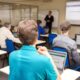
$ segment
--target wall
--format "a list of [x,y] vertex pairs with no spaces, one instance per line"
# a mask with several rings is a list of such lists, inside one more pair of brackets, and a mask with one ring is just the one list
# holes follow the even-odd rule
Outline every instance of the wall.
[[[53,0],[53,2],[47,3],[41,3],[43,4],[39,6],[39,10],[41,10],[39,11],[47,9],[50,10],[58,10],[59,12],[59,24],[65,21],[65,17],[66,7],[66,1],[68,0]],[[60,33],[60,29],[58,28],[56,28],[51,31],[55,32]]]
[[[66,1],[68,0],[54,0],[51,2],[46,3],[48,2],[33,1],[31,2],[32,1],[20,0],[15,1],[17,0],[7,0],[3,1],[5,0],[0,0],[0,2],[6,2],[15,3],[19,4],[17,3],[31,5],[35,5],[39,6],[39,11],[44,10],[48,10],[55,9],[53,10],[57,9],[59,12],[59,24],[63,22],[64,21],[65,21],[66,5]],[[70,35],[73,39],[74,38],[76,33],[79,33],[80,29],[79,25],[78,27],[76,26],[72,26],[70,33]],[[59,29],[53,29],[53,31],[55,31],[59,32]]]
[[44,2],[36,1],[32,1],[32,2],[28,0],[29,1],[25,0],[7,0],[3,1],[5,0],[0,0],[0,2],[5,2],[16,3],[27,4],[34,5],[38,5],[39,6],[39,10],[43,10],[47,9],[51,10],[52,9],[57,9],[58,10],[60,15],[59,16],[59,23],[63,22],[65,18],[65,12],[66,0],[54,0],[51,2]]
[[41,2],[35,1],[23,0],[0,0],[0,2],[13,3],[22,4],[33,5],[37,5],[41,4]]
[[55,9],[53,10],[57,9],[59,12],[59,23],[63,22],[65,19],[65,14],[66,4],[66,0],[53,0],[53,2],[48,3],[44,3],[40,6],[40,10],[49,9],[47,10]]
[[[66,7],[66,1],[68,0],[53,0],[53,2],[49,3],[44,3],[40,6],[40,10],[41,10],[50,9],[48,10],[53,9],[57,9],[59,12],[59,24],[65,21]],[[71,38],[75,38],[75,34],[80,33],[80,26],[73,26],[71,27],[70,36]],[[56,32],[60,33],[60,29],[58,27],[57,29],[53,29],[54,32]]]
[[75,34],[80,34],[80,26],[73,26],[71,27],[70,36],[71,38],[75,38]]

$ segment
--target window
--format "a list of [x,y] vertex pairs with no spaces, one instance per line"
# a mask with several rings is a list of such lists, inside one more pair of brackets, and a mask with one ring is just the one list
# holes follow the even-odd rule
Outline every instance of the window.
[[73,24],[80,25],[80,2],[79,1],[73,2],[75,1],[71,2],[67,2],[66,7],[66,20],[70,21],[72,25]]

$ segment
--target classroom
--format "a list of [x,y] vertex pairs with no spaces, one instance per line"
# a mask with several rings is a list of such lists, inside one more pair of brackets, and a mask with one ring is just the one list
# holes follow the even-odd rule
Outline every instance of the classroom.
[[80,80],[80,0],[0,0],[0,80]]

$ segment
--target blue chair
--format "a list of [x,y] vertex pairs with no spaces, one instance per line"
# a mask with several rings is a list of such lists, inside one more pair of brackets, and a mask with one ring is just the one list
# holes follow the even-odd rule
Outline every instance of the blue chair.
[[[59,47],[53,47],[52,50],[60,51],[64,52],[68,52],[67,51],[65,48]],[[67,55],[67,59],[66,60],[65,67],[70,67],[69,58],[68,53]]]
[[47,42],[48,43],[48,47],[51,49],[52,48],[52,44],[54,40],[57,36],[57,34],[49,34]]
[[10,53],[15,50],[15,48],[14,44],[12,40],[6,39],[6,42],[7,52]]
[[40,40],[40,36],[41,34],[45,34],[45,31],[43,27],[42,29],[42,27],[38,25],[38,40]]
[[74,70],[79,71],[80,71],[80,66],[78,66],[74,68]]
[[49,34],[48,39],[48,41],[51,45],[52,43],[55,38],[56,36],[57,38],[57,34]]

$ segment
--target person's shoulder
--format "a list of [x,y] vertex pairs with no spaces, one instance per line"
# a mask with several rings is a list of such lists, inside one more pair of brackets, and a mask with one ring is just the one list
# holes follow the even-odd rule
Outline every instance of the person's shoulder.
[[54,69],[52,64],[50,58],[49,58],[45,56],[41,56],[43,57],[40,59],[38,59],[38,63],[42,65],[43,65],[44,69],[48,70],[52,70],[53,72],[53,68]]
[[69,41],[73,44],[77,44],[76,43],[72,38],[68,37],[69,40],[67,41]]
[[3,27],[0,28],[0,32],[8,33],[7,32],[7,28],[3,26]]
[[9,32],[10,30],[4,26],[1,28],[1,29],[6,32]]
[[57,35],[57,38],[56,36],[54,40],[60,39],[62,36],[61,35]]
[[7,29],[4,25],[2,28],[3,29]]
[[16,50],[12,52],[11,52],[9,57],[13,58],[12,57],[14,58],[17,57],[17,56],[20,52],[20,50]]
[[1,29],[5,29],[4,25],[3,27],[0,28]]
[[76,42],[71,38],[69,36],[59,35],[59,37],[64,38],[66,40],[68,40],[66,41],[72,44],[75,44]]
[[48,17],[48,15],[45,16]]
[[51,17],[54,17],[52,14]]
[[50,62],[50,59],[47,57],[43,55],[39,55],[39,58],[38,56],[37,61],[41,61],[39,62],[46,65]]

